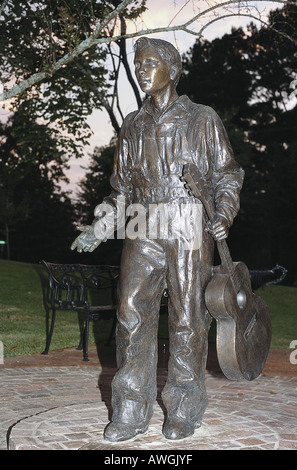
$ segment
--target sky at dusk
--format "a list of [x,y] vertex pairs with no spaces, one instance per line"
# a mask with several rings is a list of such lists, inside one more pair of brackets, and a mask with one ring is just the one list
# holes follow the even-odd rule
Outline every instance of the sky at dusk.
[[[211,4],[218,3],[213,1],[199,0],[147,0],[147,11],[143,14],[142,19],[138,21],[136,25],[132,24],[127,32],[132,32],[146,29],[181,24],[199,13],[199,9],[204,11]],[[113,135],[113,129],[110,123],[107,112],[103,110],[101,111],[95,110],[88,120],[93,133],[90,144],[85,150],[85,158],[77,160],[70,160],[71,167],[67,174],[70,180],[70,184],[62,187],[75,193],[77,188],[77,183],[84,177],[84,170],[81,166],[87,166],[89,159],[89,154],[93,151],[96,146],[101,146],[108,145]],[[243,26],[250,22],[252,18],[238,17],[224,19],[216,22],[204,31],[204,37],[210,40],[230,31],[232,26]],[[162,32],[150,36],[164,39],[175,45],[181,54],[188,51],[195,41],[195,36],[184,32]],[[119,88],[120,103],[124,116],[136,109],[136,102],[132,91],[127,81],[124,70],[122,71]],[[264,7],[267,14],[270,9],[274,9],[283,5],[281,3],[277,3],[262,1],[249,1],[249,5],[258,6],[262,12]],[[133,45],[136,39],[131,39],[127,41],[127,49],[129,52],[129,58],[133,71]],[[0,117],[3,121],[8,118],[8,112],[0,108]],[[204,22],[197,23],[197,27],[201,26],[206,23]]]

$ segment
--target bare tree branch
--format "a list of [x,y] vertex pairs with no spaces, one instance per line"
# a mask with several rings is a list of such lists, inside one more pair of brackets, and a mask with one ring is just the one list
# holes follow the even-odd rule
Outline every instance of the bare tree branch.
[[125,69],[128,80],[133,90],[137,103],[138,107],[140,108],[142,104],[142,100],[137,86],[135,81],[132,75],[128,61],[127,54],[126,46],[126,42],[123,38],[123,37],[126,33],[126,29],[127,29],[125,20],[121,15],[120,19],[121,23],[121,35],[122,37],[119,42],[119,46],[121,57],[122,62]]
[[[217,17],[212,20],[211,20],[199,30],[199,33],[203,36],[204,31],[210,26],[216,22],[222,20],[220,19],[224,19],[232,17],[247,17],[251,19],[253,19],[263,24],[264,25],[268,25],[265,21],[258,17],[252,14],[248,13],[230,13]],[[279,34],[284,35],[284,34],[275,29],[273,30],[279,33]],[[274,29],[271,27],[270,25],[270,29]]]
[[[122,120],[124,119],[124,117],[121,110],[119,100],[118,87],[118,83],[120,68],[121,64],[120,57],[118,57],[118,64],[116,65],[114,58],[114,54],[110,45],[109,43],[108,47],[113,66],[114,78],[114,82],[113,93],[111,103],[109,106],[111,110],[112,109],[114,108],[114,102],[116,101],[118,111]],[[115,117],[114,115],[114,119],[113,123],[116,119]],[[117,127],[119,128],[119,124]]]
[[[99,35],[101,34],[112,19],[117,17],[131,2],[131,0],[123,0],[108,16],[97,25],[93,33],[83,41],[70,52],[64,56],[54,64],[48,70],[39,72],[34,74],[20,83],[13,86],[11,89],[0,94],[0,102],[18,95],[48,77],[50,77],[61,68],[71,62],[76,57],[94,45]],[[107,43],[112,41],[112,38],[106,38],[101,42]]]
[[[200,12],[182,24],[142,30],[133,33],[123,34],[111,37],[106,35],[102,36],[107,26],[118,17],[119,17],[125,8],[131,4],[131,0],[122,0],[118,6],[111,12],[95,27],[94,32],[71,51],[60,59],[49,68],[40,72],[34,74],[30,77],[15,85],[10,89],[0,94],[0,102],[14,97],[56,73],[62,67],[70,63],[75,58],[94,45],[105,44],[122,40],[160,32],[166,32],[183,31],[188,33],[197,37],[201,37],[208,26],[221,19],[233,16],[242,16],[249,17],[264,24],[267,24],[259,17],[257,17],[250,12],[244,13],[239,11],[232,13],[223,14],[213,19],[207,19],[207,23],[197,31],[190,28],[194,23],[211,13],[215,12],[218,10],[237,5],[240,8],[251,8],[249,1],[227,0],[211,6]],[[289,0],[268,0],[273,3],[292,5],[297,5],[297,1]],[[273,28],[270,28],[295,44],[297,40]],[[2,3],[1,9],[3,9],[8,0]]]

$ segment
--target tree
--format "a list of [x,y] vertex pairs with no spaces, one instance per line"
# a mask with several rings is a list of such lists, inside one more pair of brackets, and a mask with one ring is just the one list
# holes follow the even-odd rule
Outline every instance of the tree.
[[80,181],[79,186],[78,198],[81,203],[78,203],[77,207],[79,218],[82,222],[87,224],[92,222],[94,209],[103,199],[106,196],[110,193],[110,185],[109,180],[112,173],[115,150],[115,142],[112,141],[109,146],[100,147],[96,147],[90,157],[90,162],[85,174],[84,178]]
[[106,82],[105,78],[107,71],[103,64],[107,54],[101,49],[90,48],[87,53],[74,58],[68,66],[63,67],[53,76],[50,70],[53,64],[74,48],[78,41],[91,31],[91,22],[92,12],[88,6],[88,2],[83,2],[79,0],[72,0],[64,2],[40,0],[36,2],[25,1],[15,2],[8,2],[3,12],[4,20],[0,23],[1,71],[1,81],[5,81],[13,78],[17,81],[28,78],[33,73],[47,70],[47,77],[39,85],[35,85],[17,98],[13,105],[12,110],[19,109],[20,105],[26,113],[40,120],[54,132],[59,133],[60,147],[70,154],[81,155],[91,133],[86,123],[86,119],[95,107],[100,108],[107,92]]
[[[57,147],[59,151],[65,150],[79,155],[90,131],[86,125],[86,117],[92,108],[103,106],[107,109],[112,120],[113,105],[117,106],[117,76],[120,64],[125,58],[125,39],[163,31],[176,31],[181,30],[201,38],[207,27],[224,18],[243,16],[259,21],[262,26],[261,33],[270,33],[295,47],[296,43],[296,29],[286,24],[286,17],[271,17],[267,20],[250,1],[205,1],[206,7],[182,22],[177,21],[182,8],[177,12],[170,25],[155,29],[131,30],[131,22],[145,9],[145,1],[137,0],[101,0],[70,0],[59,2],[55,0],[21,0],[17,3],[10,0],[3,0],[0,4],[0,61],[1,79],[4,89],[0,100],[6,100],[15,97],[18,107],[35,120],[34,124],[46,125],[54,140],[59,133],[61,139]],[[225,120],[236,126],[237,136],[246,131],[244,125],[248,127],[249,141],[252,145],[253,117],[247,113],[251,107],[241,108],[233,104],[223,111]],[[107,72],[104,61],[107,53],[113,58],[110,47],[114,43],[119,45],[118,62],[114,61],[114,87],[111,92],[106,80]],[[253,151],[257,158],[250,166],[262,184],[266,179],[261,167],[262,156],[260,139],[253,142]],[[257,70],[252,68],[252,86],[249,77],[245,75],[246,82],[243,90],[244,94],[253,87],[254,93],[262,93],[261,89],[255,85],[257,81]],[[229,54],[225,62],[234,70],[234,65],[230,65],[230,61],[233,57],[237,68],[240,64],[238,58],[245,59],[245,54],[237,55]],[[282,1],[272,0],[271,3],[285,4],[289,7],[296,5],[296,1]],[[225,83],[228,84],[229,71],[225,68]],[[76,136],[81,147],[73,140],[72,135]],[[119,124],[115,118],[113,125],[116,129]],[[258,123],[262,112],[259,108]],[[238,46],[234,45],[234,50],[239,51]],[[258,50],[252,56],[257,57]],[[294,147],[290,142],[290,151]],[[240,90],[238,86],[238,98]]]
[[[87,169],[84,177],[79,184],[78,202],[76,205],[76,220],[84,224],[91,224],[94,218],[94,208],[103,201],[104,197],[110,194],[111,189],[109,181],[113,168],[113,161],[116,147],[116,143],[113,139],[108,146],[100,147],[96,147],[90,157],[90,163]],[[99,264],[105,263],[119,265],[122,247],[122,240],[115,239],[110,243],[102,243],[92,254],[92,262],[95,263],[97,259]],[[87,253],[85,256],[86,262],[90,261]]]
[[1,173],[0,194],[0,217],[2,228],[1,232],[5,234],[6,248],[6,258],[10,260],[10,233],[12,228],[20,221],[26,220],[28,212],[28,202],[25,194],[21,201],[15,203],[14,193],[19,181],[20,176],[17,171],[11,173],[9,168],[1,167]]
[[180,85],[180,92],[188,93],[194,101],[212,105],[222,117],[226,126],[237,158],[247,172],[241,198],[241,211],[232,229],[229,241],[232,245],[232,251],[235,257],[246,261],[248,265],[265,267],[280,263],[289,269],[288,280],[294,281],[297,271],[296,267],[297,263],[293,241],[297,235],[296,205],[297,201],[296,188],[296,125],[297,111],[296,100],[292,98],[292,84],[296,78],[297,62],[297,46],[287,39],[287,35],[296,34],[297,8],[287,4],[283,9],[271,12],[268,21],[284,34],[280,35],[268,27],[257,28],[254,24],[250,24],[246,33],[240,27],[212,42],[199,40],[184,58],[184,73]]
[[[262,194],[263,204],[266,204],[265,225],[265,235],[266,243],[270,253],[270,258],[273,263],[281,259],[289,270],[289,278],[293,281],[297,261],[293,241],[297,234],[296,206],[297,200],[295,188],[296,184],[296,139],[297,111],[296,100],[291,100],[291,83],[296,79],[297,61],[297,48],[283,37],[280,38],[264,30],[253,31],[254,43],[259,45],[255,58],[258,65],[253,71],[254,80],[252,92],[253,100],[250,107],[250,126],[249,137],[255,149],[254,165],[262,179]],[[296,30],[297,20],[297,8],[286,7],[271,13],[269,22],[281,25],[285,33]]]
[[42,259],[60,263],[68,263],[73,261],[71,254],[70,246],[73,240],[74,228],[74,212],[71,200],[67,195],[54,193],[51,194],[44,181],[41,181],[39,185],[36,184],[31,197],[27,220],[17,222],[11,234],[11,258],[20,261],[37,263]]
[[[24,1],[17,2],[7,1],[2,13],[4,21],[0,22],[0,45],[1,49],[0,66],[0,78],[4,84],[13,79],[18,82],[32,78],[32,74],[43,76],[42,80],[19,95],[13,105],[13,109],[17,109],[21,103],[29,113],[60,132],[60,142],[65,151],[76,156],[81,156],[91,134],[87,119],[93,110],[106,108],[116,132],[119,128],[114,108],[115,95],[117,90],[118,65],[113,54],[113,71],[106,68],[106,57],[111,51],[107,47],[94,44],[82,53],[77,55],[73,53],[77,45],[92,33],[96,21],[100,21],[118,4],[119,0],[100,1],[70,0],[64,1],[52,0]],[[126,19],[134,19],[144,8],[144,0],[134,0],[129,8],[121,12],[121,23],[123,32],[126,27]],[[119,39],[120,57],[129,75],[124,41]],[[55,65],[64,59],[68,54],[73,58],[64,64],[54,73]],[[109,80],[110,73],[114,83],[112,92]],[[113,34],[114,25],[109,25],[109,34]]]
[[[6,233],[9,250],[7,254],[16,259],[30,261],[36,261],[50,253],[53,255],[65,251],[65,243],[68,236],[68,245],[73,234],[73,210],[68,195],[62,193],[58,185],[60,181],[66,179],[64,172],[67,167],[67,162],[63,153],[59,150],[57,141],[51,134],[46,126],[35,122],[19,110],[6,125],[1,125],[0,134],[0,228]],[[25,120],[27,126],[23,126]]]
[[[0,5],[0,85],[3,84],[3,92],[0,96],[0,102],[14,98],[11,109],[16,109],[22,104],[30,114],[40,119],[59,134],[60,145],[69,155],[82,156],[91,134],[87,118],[94,109],[106,109],[115,133],[119,132],[123,117],[119,102],[118,81],[120,67],[123,65],[134,93],[137,104],[141,106],[141,98],[127,60],[126,39],[162,31],[182,31],[202,37],[207,27],[222,19],[237,16],[248,16],[264,24],[266,20],[261,11],[249,1],[237,1],[233,0],[217,1],[205,0],[205,8],[179,24],[177,19],[185,6],[193,1],[193,12],[195,7],[195,0],[187,0],[172,19],[169,26],[138,31],[134,25],[146,8],[146,0],[21,0],[17,2],[10,0],[3,0]],[[296,39],[293,31],[279,31],[295,44]],[[270,23],[269,27],[276,32],[278,26]],[[106,67],[108,57],[111,64],[111,71]],[[272,3],[287,3],[280,0],[271,0]],[[289,4],[296,4],[296,1],[289,0]]]
[[[63,51],[58,55],[56,49],[61,39],[57,40],[55,36],[56,31],[52,31],[52,23],[40,29],[39,44],[43,42],[46,35],[46,60],[38,62],[37,66],[29,69],[25,75],[23,70],[13,67],[13,73],[17,74],[18,83],[0,95],[0,101],[16,96],[40,82],[47,80],[82,54],[99,45],[106,44],[121,40],[158,32],[184,31],[198,37],[202,37],[207,27],[223,18],[238,16],[245,16],[256,19],[262,23],[266,24],[262,18],[261,12],[248,1],[227,0],[222,2],[206,2],[207,7],[183,23],[159,28],[142,30],[131,33],[126,33],[126,29],[121,28],[118,35],[117,20],[122,18],[125,12],[129,11],[128,17],[135,18],[135,1],[127,0],[101,1],[91,0],[87,2],[82,2],[90,12],[86,29],[81,29],[77,24],[74,16],[63,15],[63,9],[58,23],[64,25]],[[28,7],[35,12],[36,16],[39,11],[43,12],[45,7],[43,1],[21,0],[18,4],[19,8],[18,15],[23,16]],[[12,13],[16,7],[15,3],[10,0],[2,0],[0,11],[3,19],[2,23],[7,24]],[[10,49],[10,45],[2,41],[1,47],[4,52],[5,71],[1,78],[4,84],[8,81],[6,64],[11,65],[11,57],[15,57]],[[278,30],[275,24],[269,26],[295,44],[296,44],[296,37]],[[269,0],[273,3],[280,3],[292,5],[296,5],[297,1],[289,0]],[[198,21],[202,21],[197,30],[193,27]],[[182,7],[172,20],[171,24],[178,16],[183,7]],[[140,7],[143,11],[145,1],[142,1]],[[50,16],[46,15],[46,20],[48,23]],[[11,33],[6,38],[11,41]],[[33,43],[27,38],[29,45]],[[71,2],[68,0],[67,7]],[[9,75],[12,70],[8,70]]]

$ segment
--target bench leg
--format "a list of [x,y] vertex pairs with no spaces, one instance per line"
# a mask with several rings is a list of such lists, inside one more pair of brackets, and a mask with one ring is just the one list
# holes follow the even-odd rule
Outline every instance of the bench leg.
[[81,333],[79,345],[77,346],[76,350],[81,350],[83,349],[84,339],[84,330],[85,332],[84,328],[82,333]]
[[52,338],[54,327],[56,314],[56,310],[54,309],[52,309],[52,314],[50,330],[48,334],[47,333],[46,344],[45,350],[41,353],[45,355],[48,354],[48,353],[50,346]]
[[116,330],[117,320],[116,314],[115,313],[112,325],[110,332],[109,337],[107,341],[106,345],[109,346],[114,336],[115,330]]
[[84,330],[83,335],[83,361],[89,361],[88,356],[88,347],[89,329],[89,318],[87,318],[86,321]]
[[78,345],[76,348],[76,350],[83,350],[84,347],[86,322],[86,314],[84,311],[84,316],[83,320],[78,312],[78,321],[80,332],[80,340]]

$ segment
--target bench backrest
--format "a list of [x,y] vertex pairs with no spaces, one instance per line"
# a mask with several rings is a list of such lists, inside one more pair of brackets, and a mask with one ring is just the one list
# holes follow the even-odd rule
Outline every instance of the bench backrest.
[[119,266],[97,265],[67,264],[60,264],[43,261],[39,262],[45,267],[49,277],[49,283],[51,291],[51,300],[60,306],[68,304],[73,308],[79,303],[85,303],[89,301],[88,294],[91,290],[102,290],[106,291],[110,290],[113,304],[116,304],[116,289],[119,273]]

